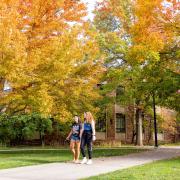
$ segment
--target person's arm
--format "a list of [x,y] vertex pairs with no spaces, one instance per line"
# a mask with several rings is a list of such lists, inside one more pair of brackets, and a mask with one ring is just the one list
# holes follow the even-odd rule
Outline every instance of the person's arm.
[[92,138],[94,142],[96,140],[96,136],[95,125],[95,121],[93,120],[91,124],[92,126],[92,134],[93,138]]
[[96,121],[92,120],[92,125],[91,123],[92,127],[92,135],[95,136],[96,135],[95,128],[95,122]]
[[84,124],[81,125],[80,134],[80,139],[81,139],[84,129]]
[[72,135],[72,130],[71,130],[66,139],[67,140],[69,140],[71,135]]

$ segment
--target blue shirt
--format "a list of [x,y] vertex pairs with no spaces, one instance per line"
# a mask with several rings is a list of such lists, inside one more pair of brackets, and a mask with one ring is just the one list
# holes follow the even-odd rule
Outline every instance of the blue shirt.
[[81,128],[81,124],[77,123],[74,123],[72,127],[72,135],[75,136],[80,136],[80,131],[82,127]]
[[84,131],[92,131],[92,127],[90,123],[86,123],[85,121],[84,126]]

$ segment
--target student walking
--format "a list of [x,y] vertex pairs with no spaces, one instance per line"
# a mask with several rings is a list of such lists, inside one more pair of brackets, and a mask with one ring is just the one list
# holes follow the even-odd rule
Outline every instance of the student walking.
[[[96,140],[95,131],[95,122],[93,117],[91,113],[90,112],[86,112],[85,114],[84,112],[84,123],[82,124],[81,139],[81,152],[83,157],[83,161],[82,159],[81,164],[85,164],[85,163],[89,165],[92,164],[92,141],[95,141]],[[86,145],[88,150],[88,155],[89,159],[86,158],[85,149]]]
[[79,163],[80,147],[80,134],[82,127],[80,120],[81,119],[77,116],[74,117],[74,122],[72,126],[72,128],[69,134],[66,139],[66,140],[70,140],[70,148],[73,154],[73,162],[75,163]]

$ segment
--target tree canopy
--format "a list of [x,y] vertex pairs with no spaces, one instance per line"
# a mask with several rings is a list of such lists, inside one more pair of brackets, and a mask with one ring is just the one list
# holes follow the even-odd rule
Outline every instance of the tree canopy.
[[[99,96],[95,87],[103,71],[101,54],[96,40],[98,36],[95,30],[91,24],[84,20],[84,17],[87,13],[86,6],[79,1],[65,0],[67,1],[57,0],[3,0],[0,4],[0,37],[1,41],[0,48],[0,100],[1,110],[5,109],[6,113],[29,112],[39,112],[47,116],[47,114],[60,119],[67,119],[74,113],[82,112],[84,110],[88,110],[97,111],[93,106],[93,100],[98,98]],[[3,92],[3,86],[6,80],[11,87],[11,92]]]

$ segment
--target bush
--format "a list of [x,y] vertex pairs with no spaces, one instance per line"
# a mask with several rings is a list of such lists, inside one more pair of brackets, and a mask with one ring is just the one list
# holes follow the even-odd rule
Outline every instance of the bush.
[[5,114],[0,116],[0,143],[3,144],[8,145],[12,144],[12,142],[16,144],[21,144],[23,141],[33,137],[36,132],[39,132],[42,145],[44,144],[44,138],[45,134],[50,132],[53,130],[52,127],[52,120],[49,118],[45,118],[41,116],[41,115],[37,113],[32,113],[34,114],[24,114],[12,116],[9,116]]

